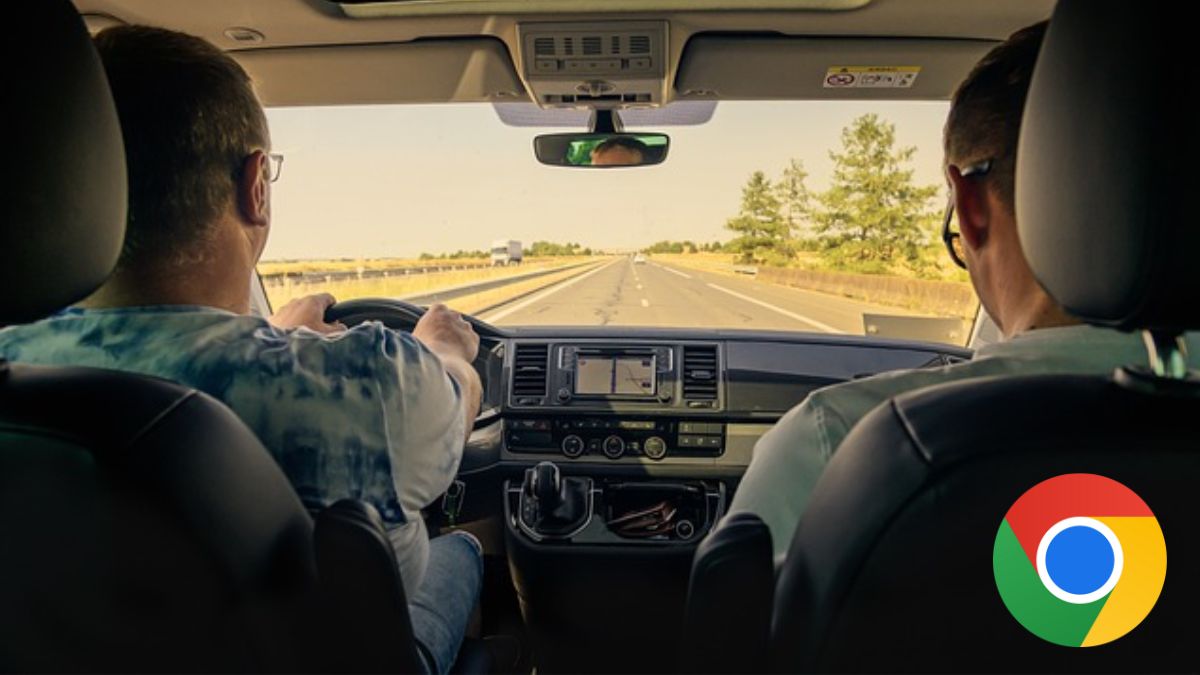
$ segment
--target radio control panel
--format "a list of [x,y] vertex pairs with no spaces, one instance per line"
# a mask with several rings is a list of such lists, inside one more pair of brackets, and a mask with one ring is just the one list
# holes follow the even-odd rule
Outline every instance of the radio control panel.
[[585,417],[532,417],[505,420],[505,442],[509,452],[558,455],[571,459],[615,460],[625,457],[639,457],[655,460],[671,457],[718,457],[724,452],[725,424],[718,422],[704,422],[670,419],[633,419],[589,416]]

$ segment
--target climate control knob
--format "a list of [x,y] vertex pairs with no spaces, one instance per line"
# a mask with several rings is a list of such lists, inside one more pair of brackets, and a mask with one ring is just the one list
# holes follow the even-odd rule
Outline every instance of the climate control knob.
[[580,436],[571,434],[565,437],[561,443],[561,449],[564,455],[570,458],[576,458],[582,455],[585,449],[585,445],[584,441]]
[[651,459],[658,460],[664,458],[667,452],[667,446],[665,441],[661,437],[653,436],[646,439],[643,445],[643,451],[645,455]]
[[605,455],[611,459],[617,459],[623,455],[626,447],[625,441],[620,436],[614,435],[610,435],[603,441],[602,450]]

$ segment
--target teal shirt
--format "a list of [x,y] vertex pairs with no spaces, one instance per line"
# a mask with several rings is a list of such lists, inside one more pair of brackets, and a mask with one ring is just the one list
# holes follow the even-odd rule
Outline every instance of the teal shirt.
[[[1108,374],[1121,365],[1149,363],[1142,335],[1082,325],[1035,330],[979,349],[971,361],[941,368],[889,372],[816,390],[787,414],[756,443],[751,463],[730,505],[730,512],[748,512],[758,515],[770,529],[776,557],[786,555],[795,529],[821,473],[851,428],[872,409],[896,395],[928,386],[970,378],[995,375],[1062,374]],[[1195,354],[1200,344],[1189,335],[1188,350]]]
[[295,487],[305,505],[316,510],[343,498],[358,498],[373,504],[383,517],[411,594],[424,576],[429,540],[419,511],[443,493],[456,474],[461,459],[465,429],[463,401],[457,384],[448,376],[439,359],[411,336],[371,321],[328,337],[307,329],[281,330],[261,318],[201,307],[161,306],[95,310],[70,309],[46,320],[0,330],[0,358],[33,364],[90,366],[153,375],[194,387],[224,402],[258,435]]

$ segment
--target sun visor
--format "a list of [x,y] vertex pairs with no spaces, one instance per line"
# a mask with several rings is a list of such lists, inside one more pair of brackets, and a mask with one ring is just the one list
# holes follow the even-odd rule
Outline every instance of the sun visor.
[[729,0],[316,0],[324,4],[336,6],[347,16],[358,19],[447,15],[568,14],[621,13],[627,12],[658,13],[700,11],[807,11],[832,12],[856,10],[866,6],[873,0],[738,0],[732,4]]
[[409,43],[260,49],[229,52],[254,79],[259,95],[265,106],[293,106],[512,101],[525,99],[524,87],[518,78],[506,46],[495,38],[467,38],[448,40],[423,40]]
[[[668,126],[698,126],[710,121],[717,106],[717,101],[695,101],[691,102],[676,102],[657,108],[632,108],[620,110],[619,115],[625,128],[654,128]],[[581,129],[587,128],[593,112],[587,109],[542,108],[532,103],[495,103],[493,106],[500,120],[508,126],[545,128],[556,127]]]
[[998,42],[983,40],[833,38],[711,35],[693,37],[686,45],[675,81],[675,100],[884,100],[946,100],[976,62]]

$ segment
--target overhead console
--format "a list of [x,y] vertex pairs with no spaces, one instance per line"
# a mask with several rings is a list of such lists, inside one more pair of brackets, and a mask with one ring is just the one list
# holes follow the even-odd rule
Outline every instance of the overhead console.
[[529,90],[537,104],[545,108],[573,108],[582,107],[606,109],[663,105],[667,92],[667,23],[662,21],[562,23],[518,23],[520,70]]

